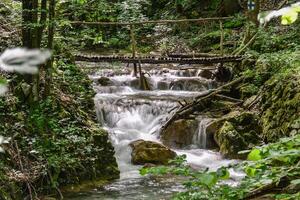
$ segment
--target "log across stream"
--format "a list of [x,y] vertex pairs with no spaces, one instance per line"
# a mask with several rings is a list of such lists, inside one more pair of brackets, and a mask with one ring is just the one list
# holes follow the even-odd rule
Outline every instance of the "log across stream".
[[[155,141],[161,143],[159,135],[163,124],[171,117],[174,112],[174,107],[178,106],[178,101],[192,101],[198,96],[207,92],[207,90],[216,88],[221,85],[213,80],[200,77],[201,71],[193,69],[181,70],[175,70],[167,67],[147,71],[147,80],[152,90],[146,91],[139,90],[139,79],[132,76],[131,71],[127,68],[119,68],[115,66],[113,71],[108,65],[91,74],[90,77],[94,82],[94,88],[97,93],[95,97],[95,101],[98,119],[102,126],[110,132],[110,137],[115,149],[115,153],[121,174],[119,180],[100,188],[94,188],[93,190],[73,195],[73,196],[66,199],[78,200],[91,199],[168,199],[176,192],[184,190],[179,181],[171,177],[167,179],[152,179],[149,177],[141,177],[138,170],[141,166],[131,164],[131,148],[129,144],[134,141],[141,139],[149,141]],[[214,170],[222,166],[227,165],[237,161],[224,159],[218,152],[206,149],[206,126],[212,119],[202,116],[198,118],[198,125],[192,134],[191,144],[180,149],[172,149],[179,155],[186,154],[188,163],[195,168],[207,168]],[[238,178],[239,174],[232,174]],[[82,65],[87,65],[87,63],[79,63]]]

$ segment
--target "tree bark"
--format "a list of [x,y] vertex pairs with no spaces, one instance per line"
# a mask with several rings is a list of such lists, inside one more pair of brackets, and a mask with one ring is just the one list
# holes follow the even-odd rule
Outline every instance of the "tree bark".
[[[49,49],[53,49],[53,42],[54,38],[55,24],[54,20],[55,16],[55,9],[56,1],[54,0],[49,0],[49,16],[48,35],[48,39],[47,48]],[[50,95],[51,89],[52,80],[53,66],[53,61],[54,61],[53,57],[47,62],[46,66],[45,89],[44,98],[45,98]]]
[[42,0],[41,3],[41,15],[39,23],[38,35],[37,37],[38,43],[38,47],[41,47],[42,38],[43,32],[46,26],[47,14],[47,0]]

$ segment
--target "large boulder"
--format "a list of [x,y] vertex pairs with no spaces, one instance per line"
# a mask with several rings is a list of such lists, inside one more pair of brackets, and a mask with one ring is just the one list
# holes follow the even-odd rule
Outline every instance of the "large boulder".
[[167,147],[159,143],[151,141],[138,140],[131,143],[130,144],[132,151],[131,155],[132,157],[132,163],[141,165],[146,164],[168,164],[168,161],[175,158],[176,157],[176,153]]
[[220,151],[225,157],[230,158],[244,158],[245,155],[238,154],[238,152],[244,150],[252,148],[252,147],[261,143],[261,136],[262,128],[258,116],[253,113],[249,112],[244,112],[234,111],[220,119],[218,119],[211,123],[207,128],[207,134],[213,134],[214,138],[220,149]]
[[193,142],[193,137],[197,130],[198,126],[198,121],[196,120],[190,120],[183,119],[175,121],[166,128],[161,134],[161,139],[163,143],[164,144],[169,147],[176,148],[182,148],[192,144]]

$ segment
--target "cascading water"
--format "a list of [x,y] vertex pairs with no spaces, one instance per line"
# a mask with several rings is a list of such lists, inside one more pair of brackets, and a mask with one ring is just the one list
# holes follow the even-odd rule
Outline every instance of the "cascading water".
[[197,131],[194,135],[193,139],[193,143],[199,147],[201,149],[206,149],[207,147],[207,136],[206,129],[209,124],[212,120],[213,119],[207,118],[202,118],[198,120],[200,121],[199,123]]
[[[71,198],[74,199],[93,199],[92,197],[104,199],[164,199],[169,197],[172,193],[182,189],[179,185],[173,184],[162,184],[147,178],[141,178],[137,170],[142,166],[136,166],[131,164],[131,149],[129,145],[132,142],[140,139],[159,142],[159,130],[162,125],[170,114],[170,110],[173,110],[179,100],[191,100],[196,96],[217,85],[214,81],[202,78],[197,76],[197,71],[187,70],[182,71],[164,68],[160,70],[149,70],[147,79],[151,86],[152,91],[144,91],[138,90],[139,81],[128,72],[116,74],[110,70],[103,70],[96,73],[98,74],[90,77],[96,81],[101,77],[109,77],[109,84],[103,85],[95,84],[95,89],[97,93],[95,101],[99,121],[104,128],[109,131],[111,140],[115,150],[115,154],[121,174],[120,180],[110,185],[106,186],[105,190],[90,193],[80,198]],[[178,155],[186,154],[188,163],[196,167],[215,169],[223,165],[228,165],[231,161],[225,160],[216,152],[206,150],[206,126],[212,119],[203,118],[199,120],[199,125],[198,130],[194,132],[193,144],[189,149],[177,149],[175,150]],[[120,195],[111,196],[112,191]],[[130,192],[130,198],[125,196]]]

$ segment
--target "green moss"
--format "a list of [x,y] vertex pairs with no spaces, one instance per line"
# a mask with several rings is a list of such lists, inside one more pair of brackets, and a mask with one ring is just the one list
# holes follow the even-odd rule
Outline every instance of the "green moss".
[[300,74],[298,70],[291,69],[289,73],[284,73],[278,74],[271,78],[265,85],[266,89],[262,96],[262,114],[263,132],[264,138],[268,141],[275,141],[280,138],[284,136],[289,136],[292,134],[299,133],[299,129],[295,126],[300,117]]
[[[109,140],[108,133],[99,126],[96,120],[93,98],[95,94],[93,90],[91,81],[75,65],[69,64],[60,61],[56,63],[56,70],[53,79],[53,89],[51,94],[47,99],[41,100],[34,105],[27,105],[22,102],[19,96],[11,94],[0,99],[0,108],[4,110],[0,115],[0,127],[1,135],[9,137],[15,134],[14,141],[18,146],[24,167],[28,170],[31,177],[36,177],[32,179],[32,183],[38,194],[44,193],[52,193],[56,188],[70,184],[79,184],[84,181],[93,180],[107,180],[114,179],[119,177],[119,172],[114,154],[114,150],[112,145]],[[7,159],[1,161],[9,173],[12,169],[21,171],[20,167],[12,157],[15,151],[15,146],[13,146],[7,155]],[[11,187],[7,181],[7,175],[0,178],[0,186],[5,189],[0,194],[11,193]],[[21,180],[18,184],[12,183],[18,191],[22,191],[24,195],[28,192],[22,189],[26,183]]]
[[214,135],[215,140],[220,148],[220,152],[225,156],[229,158],[245,158],[244,155],[237,154],[238,152],[244,150],[252,148],[252,147],[261,143],[261,137],[260,139],[261,131],[261,127],[259,123],[258,117],[254,114],[250,112],[232,112],[223,118],[212,123],[216,125],[210,125],[215,127],[216,132]]

